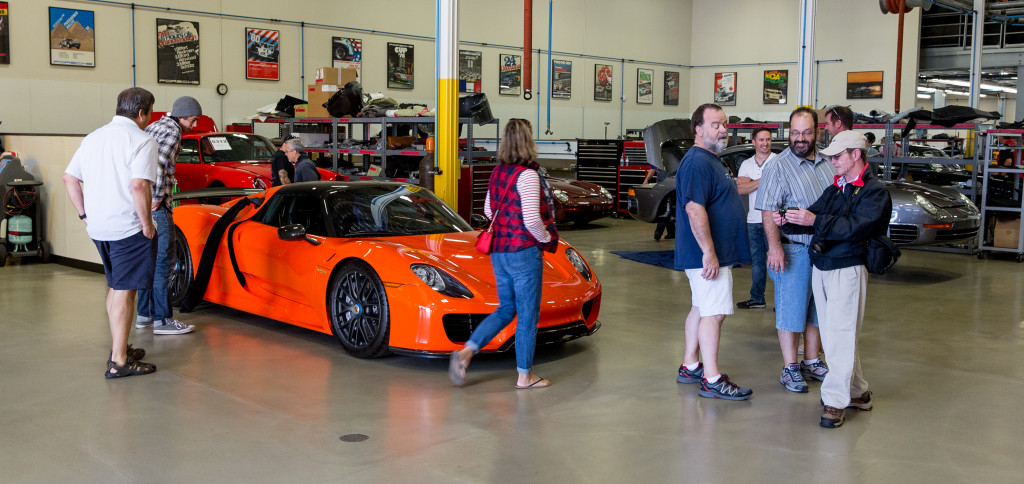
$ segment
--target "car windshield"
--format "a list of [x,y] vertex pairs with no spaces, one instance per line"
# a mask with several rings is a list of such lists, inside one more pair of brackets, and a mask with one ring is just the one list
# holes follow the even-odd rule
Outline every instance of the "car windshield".
[[393,236],[461,232],[473,230],[469,224],[427,189],[410,185],[370,185],[340,189],[329,194],[327,198],[327,209],[340,236],[351,237]]
[[214,162],[245,161],[270,161],[276,149],[266,138],[257,135],[237,133],[225,133],[206,136],[201,139],[201,147],[203,154],[203,161],[207,163]]

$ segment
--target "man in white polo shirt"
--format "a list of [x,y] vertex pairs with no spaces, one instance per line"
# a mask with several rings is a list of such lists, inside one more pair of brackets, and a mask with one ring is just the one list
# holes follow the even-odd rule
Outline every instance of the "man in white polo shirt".
[[127,342],[131,327],[137,289],[151,289],[153,283],[157,245],[153,239],[156,229],[151,210],[152,184],[156,179],[158,158],[156,141],[142,130],[149,120],[155,99],[149,91],[141,88],[129,88],[118,94],[116,114],[111,122],[85,137],[67,167],[63,180],[71,200],[101,256],[109,289],[106,299],[106,305],[112,339],[111,352],[107,362],[106,379],[153,373],[157,369],[154,365],[141,362],[145,350],[128,347]]
[[765,294],[767,275],[767,266],[766,262],[768,246],[763,226],[761,211],[755,208],[760,180],[765,164],[776,155],[771,150],[772,138],[770,128],[761,127],[753,129],[752,139],[756,154],[742,163],[736,180],[739,195],[749,195],[747,221],[747,237],[751,254],[752,280],[749,299],[736,304],[738,308],[744,309],[765,308]]

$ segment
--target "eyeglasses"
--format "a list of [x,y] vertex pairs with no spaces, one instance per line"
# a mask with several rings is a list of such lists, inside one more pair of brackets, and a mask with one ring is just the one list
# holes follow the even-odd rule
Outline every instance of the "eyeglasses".
[[799,131],[791,131],[790,135],[796,138],[812,138],[815,134],[815,130],[811,130]]
[[837,120],[839,120],[840,117],[838,112],[837,109],[838,106],[834,106],[827,112],[831,114],[832,114],[833,122]]
[[844,150],[837,154],[829,156],[830,160],[835,161],[836,161],[840,158],[843,153],[850,153],[852,149],[844,149]]

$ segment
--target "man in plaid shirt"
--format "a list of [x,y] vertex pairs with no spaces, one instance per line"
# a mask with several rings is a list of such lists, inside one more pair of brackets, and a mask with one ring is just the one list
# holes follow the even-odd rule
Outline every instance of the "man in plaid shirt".
[[155,335],[182,334],[193,332],[195,325],[182,323],[174,319],[170,299],[171,270],[176,263],[176,253],[172,212],[172,196],[175,186],[175,162],[181,150],[182,133],[192,130],[202,113],[201,107],[197,100],[188,96],[183,96],[174,101],[171,112],[145,128],[145,132],[154,138],[157,143],[159,160],[157,170],[157,177],[152,189],[152,213],[156,222],[158,247],[153,286],[151,290],[140,290],[137,306],[138,315],[135,326],[140,329],[151,327]]

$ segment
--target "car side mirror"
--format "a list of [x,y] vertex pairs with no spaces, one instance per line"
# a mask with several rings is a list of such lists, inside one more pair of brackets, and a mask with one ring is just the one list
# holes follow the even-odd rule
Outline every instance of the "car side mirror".
[[484,229],[490,224],[490,220],[483,215],[479,214],[472,214],[470,220],[470,225],[475,229]]
[[305,226],[298,224],[291,224],[283,226],[278,229],[278,235],[279,239],[286,241],[301,240],[305,238],[306,233]]

